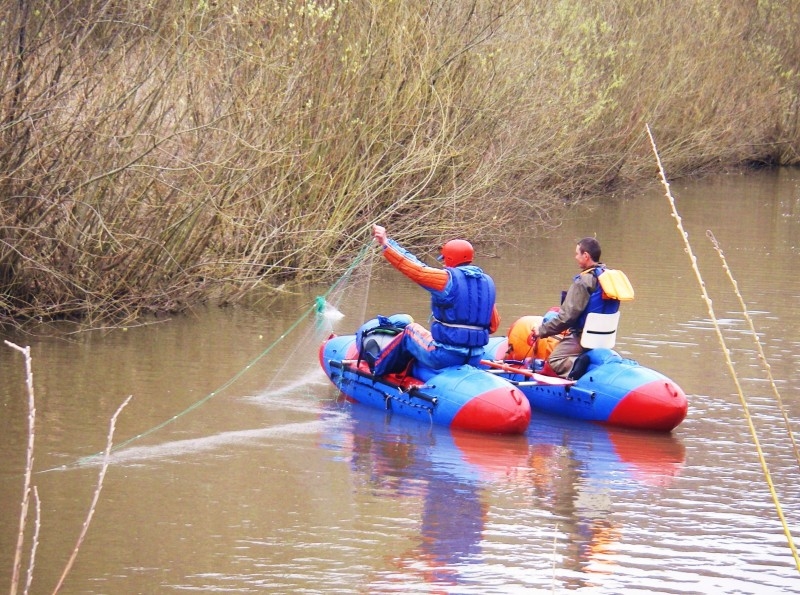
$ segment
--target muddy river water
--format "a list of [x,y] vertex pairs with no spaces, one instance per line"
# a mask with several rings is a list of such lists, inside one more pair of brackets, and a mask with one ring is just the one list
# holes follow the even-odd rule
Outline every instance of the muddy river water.
[[[676,380],[689,396],[689,416],[668,435],[629,432],[535,414],[526,436],[507,437],[466,434],[395,418],[342,401],[320,370],[316,347],[329,332],[351,333],[365,318],[406,311],[422,322],[428,315],[427,295],[376,258],[330,299],[344,317],[308,315],[323,287],[269,305],[201,310],[193,315],[130,328],[37,337],[5,333],[4,339],[31,348],[36,405],[34,475],[41,510],[31,593],[51,593],[71,555],[93,497],[112,415],[129,394],[133,396],[116,423],[113,451],[93,519],[62,592],[89,594],[208,592],[235,593],[683,593],[748,594],[800,592],[800,571],[788,538],[800,535],[800,462],[791,441],[800,424],[800,170],[783,170],[673,183],[672,192],[713,308],[713,320],[661,185],[626,200],[604,199],[595,209],[577,212],[547,238],[517,232],[506,247],[479,246],[477,262],[496,278],[503,333],[518,316],[545,313],[577,271],[572,255],[577,238],[597,234],[605,263],[629,274],[637,299],[623,305],[617,351]],[[0,348],[0,502],[0,588],[11,584],[26,456],[28,407],[22,354],[2,344]],[[22,555],[22,593],[35,529],[32,508]],[[711,230],[723,250],[736,290],[705,232]],[[773,382],[757,351],[761,345]]]

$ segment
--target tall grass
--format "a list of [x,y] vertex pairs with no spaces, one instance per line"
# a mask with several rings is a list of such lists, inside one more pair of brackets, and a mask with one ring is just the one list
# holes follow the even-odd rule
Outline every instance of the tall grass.
[[204,0],[0,0],[0,288],[0,317],[18,322],[43,318],[135,318],[147,312],[179,311],[201,300],[235,301],[254,290],[334,274],[368,238],[367,227],[376,220],[405,242],[432,246],[457,233],[479,241],[522,219],[534,227],[554,223],[565,207],[653,176],[644,123],[658,134],[663,162],[675,176],[752,162],[796,165],[800,160],[800,36],[798,1],[684,0],[673,2],[530,0],[326,0],[254,0],[237,4]]

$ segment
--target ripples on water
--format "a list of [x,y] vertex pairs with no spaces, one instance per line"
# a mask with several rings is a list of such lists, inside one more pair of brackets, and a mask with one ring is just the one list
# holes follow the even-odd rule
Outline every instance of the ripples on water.
[[[604,222],[601,214],[565,225],[563,243],[547,240],[505,256],[497,276],[506,323],[531,311],[526,304],[556,294],[557,284],[519,282],[520,271],[530,272],[532,253],[537,265],[563,276],[571,261],[572,239],[596,229],[606,251],[639,281],[636,302],[626,310],[620,352],[677,379],[690,396],[689,417],[672,435],[652,435],[609,429],[535,414],[527,436],[499,437],[457,433],[341,402],[315,361],[320,328],[290,341],[249,386],[237,385],[159,431],[114,452],[101,501],[66,590],[78,593],[471,593],[667,593],[762,594],[800,592],[800,579],[712,323],[698,301],[681,247],[658,204],[624,207],[634,225]],[[34,360],[40,406],[38,465],[67,467],[35,476],[44,505],[34,592],[49,592],[81,526],[96,478],[98,459],[73,464],[104,445],[107,417],[126,393],[136,394],[117,429],[119,441],[165,421],[221,385],[253,357],[290,325],[306,303],[264,316],[227,312],[189,323],[176,322],[80,344],[43,345]],[[771,239],[797,237],[798,221],[781,217],[779,234],[749,225],[741,242],[741,224],[715,230],[737,272],[792,423],[800,414],[800,347],[796,318],[798,295],[792,248]],[[733,300],[718,298],[718,315],[784,515],[794,536],[800,534],[800,481],[787,432],[746,325]],[[21,402],[4,395],[3,500],[12,511],[18,503],[25,417]],[[727,185],[681,212],[687,222],[726,224],[705,212],[747,213],[753,208],[750,195],[737,196]],[[373,309],[417,307],[425,298],[414,290],[372,285]],[[17,518],[3,516],[0,582],[8,580]],[[781,270],[764,280],[766,252]],[[716,282],[712,297],[728,294],[727,281]],[[658,246],[659,256],[627,249]],[[352,333],[360,315],[341,321]]]
[[[791,593],[798,579],[746,428],[734,398],[693,394],[689,419],[672,435],[654,435],[610,429],[535,414],[527,436],[499,437],[453,432],[339,401],[323,376],[311,367],[292,382],[212,406],[200,418],[213,419],[215,408],[241,410],[253,428],[211,431],[196,437],[155,438],[152,444],[132,445],[114,454],[97,537],[102,549],[86,547],[89,576],[105,576],[100,587],[75,576],[85,593],[125,592],[169,592],[173,591],[311,593],[547,593],[573,591],[593,593]],[[752,400],[753,415],[761,422],[763,448],[778,456],[774,477],[788,518],[800,515],[795,463],[788,454],[769,397]],[[137,518],[139,535],[113,536],[114,527],[128,527]],[[73,469],[47,475],[68,477],[80,472]],[[131,557],[131,539],[143,550]]]

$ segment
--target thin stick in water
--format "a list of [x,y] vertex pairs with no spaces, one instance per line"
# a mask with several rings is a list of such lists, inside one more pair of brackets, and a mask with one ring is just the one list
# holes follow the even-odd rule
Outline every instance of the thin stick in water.
[[19,582],[26,523],[30,498],[33,461],[35,426],[35,405],[30,347],[23,348],[6,340],[5,344],[21,352],[25,357],[26,383],[28,398],[28,440],[23,490],[17,541],[14,559],[10,595],[16,595]]
[[27,595],[29,592],[33,577],[33,573],[35,565],[36,554],[38,546],[39,533],[41,526],[41,504],[38,493],[38,488],[34,485],[32,489],[34,503],[35,505],[35,516],[34,531],[31,548],[30,559],[27,576],[26,585],[24,592]]
[[71,555],[53,592],[54,595],[59,591],[73,565],[86,534],[95,510],[103,484],[103,482],[108,466],[113,443],[113,436],[117,419],[123,408],[128,404],[132,397],[130,394],[119,407],[111,418],[107,442],[102,465],[98,478],[98,482],[89,511],[83,525],[79,536]]

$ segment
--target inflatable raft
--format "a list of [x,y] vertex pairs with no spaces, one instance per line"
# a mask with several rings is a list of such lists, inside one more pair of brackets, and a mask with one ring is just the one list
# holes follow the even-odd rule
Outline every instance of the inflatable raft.
[[[530,325],[539,317],[523,317],[510,328],[508,337],[493,337],[485,349],[485,358],[482,362],[483,367],[510,382],[524,393],[533,409],[565,417],[642,430],[670,432],[685,419],[688,409],[688,400],[683,390],[671,379],[630,359],[625,359],[612,349],[598,348],[587,350],[582,358],[582,370],[575,379],[566,379],[539,372],[541,360],[523,357],[519,344],[528,336]],[[524,345],[523,351],[529,351],[530,347]],[[534,353],[533,356],[546,355],[546,353]]]
[[531,416],[531,409],[527,398],[514,383],[484,369],[468,365],[457,366],[434,370],[413,362],[404,373],[375,376],[360,352],[355,335],[332,335],[320,346],[319,357],[321,366],[331,381],[348,399],[395,414],[457,429],[500,434],[522,434],[527,430]]
[[366,322],[355,335],[331,335],[319,348],[320,365],[332,383],[350,400],[400,415],[454,428],[501,434],[517,434],[527,432],[532,409],[573,419],[647,431],[670,432],[686,418],[689,400],[683,390],[671,379],[607,348],[590,349],[583,356],[584,369],[578,378],[566,379],[537,371],[537,358],[520,358],[513,345],[521,340],[514,333],[528,337],[526,325],[539,317],[524,317],[511,326],[508,337],[492,337],[484,352],[480,367],[465,365],[433,370],[414,361],[404,373],[378,376],[372,373],[362,344],[363,330],[371,328],[373,321]]

